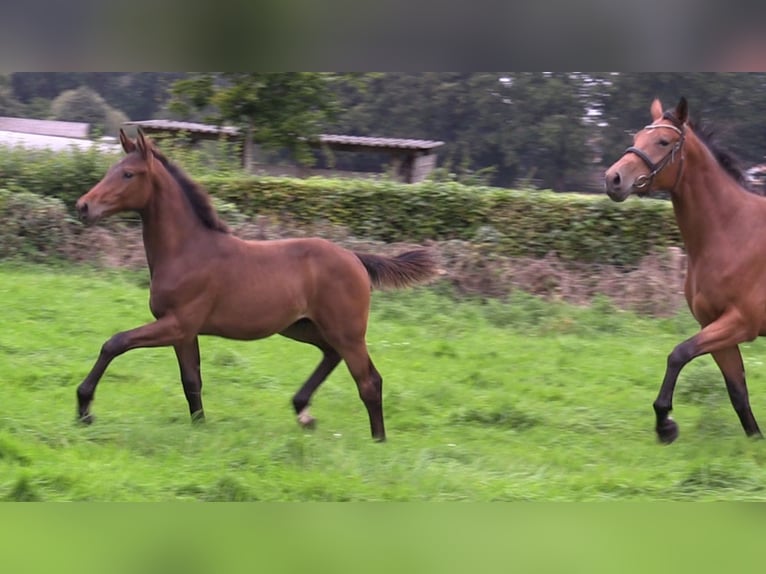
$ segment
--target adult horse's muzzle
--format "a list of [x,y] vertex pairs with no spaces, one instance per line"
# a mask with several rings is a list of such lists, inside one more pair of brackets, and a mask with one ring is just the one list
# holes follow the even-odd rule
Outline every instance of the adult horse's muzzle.
[[605,191],[609,198],[616,202],[621,202],[625,201],[633,190],[634,185],[625,185],[624,179],[620,173],[619,170],[612,167],[605,173]]

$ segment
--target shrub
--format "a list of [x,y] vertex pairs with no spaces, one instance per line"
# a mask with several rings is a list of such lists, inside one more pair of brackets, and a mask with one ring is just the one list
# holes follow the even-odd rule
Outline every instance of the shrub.
[[355,235],[383,241],[468,240],[479,239],[485,251],[512,257],[543,257],[550,252],[567,261],[635,266],[643,257],[681,243],[670,204],[664,201],[635,199],[624,204],[617,204],[604,197],[539,191],[524,191],[463,185],[453,182],[428,182],[412,185],[376,180],[348,180],[205,176],[199,179],[212,194],[236,205],[245,215],[268,214],[281,215],[299,223],[310,223],[321,220],[345,227]]
[[[634,199],[619,205],[602,196],[518,190],[463,185],[454,181],[431,181],[410,185],[384,180],[256,177],[244,174],[227,163],[225,154],[213,163],[199,162],[196,154],[186,151],[172,154],[220,202],[235,226],[242,220],[235,210],[248,217],[262,215],[307,226],[321,222],[345,228],[354,236],[389,242],[414,242],[456,240],[477,242],[483,256],[531,257],[540,258],[552,253],[565,262],[595,263],[635,267],[642,258],[682,244],[671,206],[667,201]],[[25,191],[60,198],[71,211],[77,198],[99,181],[118,155],[91,150],[62,153],[0,149],[0,185],[12,191]]]
[[4,223],[0,229],[0,258],[22,258],[34,261],[40,261],[52,256],[60,256],[66,253],[67,248],[72,240],[75,223],[68,214],[61,200],[53,197],[44,197],[28,192],[11,192],[5,189],[0,189],[0,219]]

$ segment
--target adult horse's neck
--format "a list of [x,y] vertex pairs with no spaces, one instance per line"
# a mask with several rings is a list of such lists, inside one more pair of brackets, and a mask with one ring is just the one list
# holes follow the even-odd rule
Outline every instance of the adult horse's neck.
[[677,222],[688,254],[690,258],[696,257],[737,228],[737,221],[747,208],[747,195],[718,162],[710,150],[691,130],[687,129],[683,152],[684,156],[683,171],[676,187],[670,194]]
[[142,220],[143,239],[148,266],[151,274],[164,261],[177,257],[193,239],[206,231],[180,186],[164,167],[157,160],[152,177],[152,190],[150,199],[144,209],[139,212]]

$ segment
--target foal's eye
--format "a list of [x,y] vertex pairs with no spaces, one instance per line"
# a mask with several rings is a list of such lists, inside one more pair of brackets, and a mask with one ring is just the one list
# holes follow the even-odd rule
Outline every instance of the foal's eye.
[[125,179],[129,179],[133,177],[134,173],[129,171],[125,171],[123,174],[123,176]]
[[668,146],[670,143],[669,141],[665,139],[661,139],[659,142],[660,145],[664,147]]

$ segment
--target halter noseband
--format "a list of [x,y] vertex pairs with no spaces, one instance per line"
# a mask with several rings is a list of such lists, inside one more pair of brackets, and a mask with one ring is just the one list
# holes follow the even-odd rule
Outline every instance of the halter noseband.
[[[652,162],[646,153],[640,149],[633,146],[629,147],[624,151],[623,156],[629,153],[635,154],[645,163],[651,173],[639,176],[633,185],[636,190],[642,190],[650,186],[655,176],[667,166],[674,161],[676,153],[680,151],[683,145],[685,138],[685,133],[683,129],[669,124],[653,124],[644,127],[645,130],[651,130],[661,128],[665,128],[670,129],[678,133],[680,137],[669,152],[657,163]],[[681,154],[681,165],[675,182],[671,191],[675,189],[679,181],[683,164],[683,154]]]

